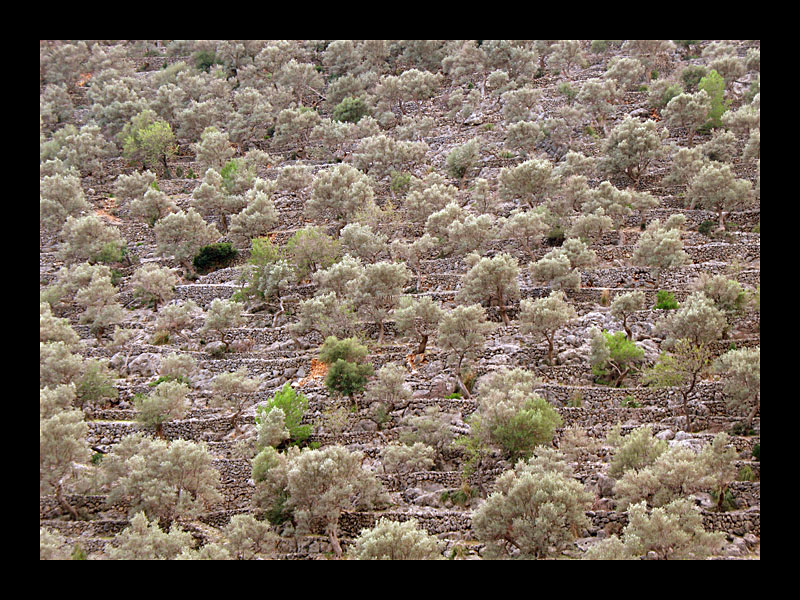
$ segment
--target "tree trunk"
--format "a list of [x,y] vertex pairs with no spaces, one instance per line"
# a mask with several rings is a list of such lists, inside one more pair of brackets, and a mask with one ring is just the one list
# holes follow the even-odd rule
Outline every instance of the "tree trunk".
[[426,348],[429,335],[421,335],[421,338],[417,349],[415,353],[415,354],[420,355],[424,355]]
[[56,487],[56,496],[59,503],[72,517],[75,521],[79,519],[79,515],[76,509],[69,504],[64,497],[63,492],[63,486],[60,480]]
[[341,558],[342,554],[342,549],[340,544],[338,538],[336,531],[336,524],[328,525],[328,533],[330,541],[337,559]]
[[746,421],[746,426],[747,430],[750,430],[752,423],[756,413],[760,407],[760,403],[759,396],[757,393],[755,403],[753,408],[749,414]]
[[545,334],[548,344],[548,358],[550,366],[554,366],[553,363],[553,342],[551,338],[551,337],[546,334]]
[[458,361],[456,369],[456,376],[457,382],[465,397],[470,399],[471,395],[461,378],[461,368],[463,357],[461,357]]
[[171,173],[169,169],[166,157],[166,154],[162,154],[161,157],[162,164],[164,168],[165,175],[164,176],[165,179],[171,179]]

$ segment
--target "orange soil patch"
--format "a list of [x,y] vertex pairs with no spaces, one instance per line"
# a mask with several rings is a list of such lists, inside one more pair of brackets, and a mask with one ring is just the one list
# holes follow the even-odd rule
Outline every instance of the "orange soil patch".
[[328,366],[316,359],[312,359],[309,374],[305,377],[299,380],[297,384],[300,388],[308,384],[315,379],[317,379],[325,377],[328,371]]

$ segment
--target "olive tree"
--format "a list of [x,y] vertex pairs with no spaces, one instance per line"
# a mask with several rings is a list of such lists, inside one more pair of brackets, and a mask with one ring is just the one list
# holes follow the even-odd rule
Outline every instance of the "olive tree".
[[81,217],[68,216],[59,235],[62,241],[58,248],[58,255],[60,259],[69,264],[78,263],[86,261],[93,263],[99,262],[104,263],[120,262],[124,257],[126,250],[126,243],[117,227],[106,224],[94,213]]
[[683,302],[678,309],[656,322],[655,328],[658,333],[665,336],[665,344],[667,348],[677,340],[686,339],[697,345],[713,342],[721,337],[727,324],[724,313],[715,306],[713,301],[701,292],[692,292]]
[[628,339],[632,339],[632,332],[626,320],[635,312],[644,309],[644,303],[645,299],[644,292],[640,291],[635,291],[616,295],[610,306],[611,313],[614,317],[622,320],[622,326],[626,333]]
[[343,555],[338,533],[338,523],[341,513],[346,510],[370,509],[382,502],[385,496],[380,483],[373,474],[362,468],[363,454],[357,450],[353,452],[341,446],[334,445],[315,450],[306,450],[297,455],[289,464],[286,479],[286,490],[288,494],[288,504],[293,511],[299,532],[310,531],[315,520],[322,520],[336,558]]
[[492,327],[491,323],[487,322],[485,310],[478,304],[473,304],[468,306],[460,305],[444,313],[440,319],[437,337],[437,345],[447,352],[453,365],[458,385],[465,397],[472,397],[463,381],[461,371],[465,361],[472,361],[485,346],[485,336]]
[[364,528],[354,541],[352,547],[348,551],[348,557],[357,560],[437,560],[442,559],[443,543],[419,527],[415,519],[402,522],[392,521],[383,517],[371,528]]
[[687,133],[687,141],[689,149],[693,147],[694,133],[707,122],[711,107],[711,99],[703,89],[694,94],[683,93],[672,98],[667,104],[663,111],[663,115],[665,122],[669,127],[685,129]]
[[443,312],[439,304],[429,296],[416,297],[404,296],[399,299],[397,307],[392,310],[391,315],[395,322],[395,326],[399,334],[406,337],[414,337],[419,342],[414,355],[424,355],[429,337],[436,334]]
[[163,381],[157,385],[149,395],[138,395],[135,400],[136,420],[144,427],[154,429],[157,436],[163,437],[163,424],[175,420],[184,418],[188,410],[186,399],[190,388],[184,383],[177,381]]
[[556,331],[578,316],[573,307],[569,304],[563,291],[552,291],[548,297],[534,300],[525,299],[520,302],[520,308],[519,319],[521,324],[520,332],[524,334],[532,334],[538,336],[544,336],[548,343],[548,355],[549,363],[553,365],[554,340]]
[[476,262],[463,278],[456,300],[461,303],[466,304],[486,302],[490,307],[495,303],[498,307],[504,324],[508,326],[507,306],[519,298],[520,294],[517,280],[519,273],[518,261],[509,254],[503,253],[490,258],[485,256]]
[[603,153],[598,164],[598,168],[609,175],[620,174],[625,175],[635,188],[654,161],[663,155],[664,150],[663,145],[668,136],[667,128],[658,129],[658,124],[652,120],[641,121],[636,118],[628,117],[619,124],[610,132],[603,145]]
[[752,184],[749,180],[737,178],[729,165],[712,162],[704,166],[691,181],[687,193],[687,199],[691,201],[692,209],[697,203],[704,209],[713,211],[718,214],[720,227],[725,230],[724,216],[725,212],[747,207],[751,202]]
[[154,227],[154,231],[156,238],[156,255],[161,256],[171,256],[183,265],[188,272],[193,272],[191,261],[201,248],[217,240],[221,236],[215,225],[210,225],[191,207],[188,212],[180,211],[168,215],[159,220]]
[[369,210],[374,203],[374,193],[370,178],[362,173],[358,169],[346,164],[340,164],[321,172],[316,176],[312,185],[311,197],[305,203],[305,213],[311,218],[321,220],[331,219],[336,223],[337,232],[354,219],[356,215]]
[[220,339],[225,346],[226,353],[230,346],[230,341],[227,336],[227,330],[240,326],[244,322],[241,305],[235,301],[223,300],[219,298],[215,298],[209,306],[205,316],[205,321],[199,332],[203,335],[212,332],[219,335]]
[[656,288],[660,285],[661,278],[664,271],[669,268],[686,264],[689,260],[689,256],[683,249],[683,245],[680,235],[680,229],[687,219],[681,214],[672,215],[663,225],[658,218],[649,223],[636,244],[631,261],[633,265],[649,267],[656,279]]
[[535,456],[526,462],[519,461],[514,468],[502,474],[495,482],[494,491],[473,514],[472,520],[477,539],[486,543],[486,558],[505,558],[516,556],[522,559],[535,559],[556,555],[566,548],[590,524],[584,512],[590,508],[593,498],[580,482],[573,478],[569,468],[564,461],[548,461]]
[[728,351],[714,362],[714,370],[722,376],[724,397],[728,405],[738,413],[747,411],[745,426],[749,431],[756,413],[760,411],[760,347],[746,348]]
[[554,189],[558,181],[558,176],[554,173],[553,164],[546,160],[534,158],[514,167],[502,167],[499,176],[499,191],[501,196],[507,199],[520,200],[526,203],[532,208]]
[[78,177],[71,175],[54,174],[40,179],[40,226],[50,230],[56,230],[61,227],[69,216],[76,217],[91,210],[91,205],[87,202]]
[[239,433],[239,420],[243,411],[253,400],[253,394],[258,388],[261,382],[257,379],[248,377],[247,368],[243,366],[234,372],[224,372],[216,376],[212,383],[212,391],[211,406],[225,408],[231,415],[231,424],[236,435]]
[[137,433],[125,437],[113,447],[101,463],[101,472],[103,483],[109,491],[107,501],[109,505],[124,501],[130,508],[130,515],[142,511],[151,519],[157,519],[164,525],[179,516],[193,516],[201,513],[211,505],[223,499],[219,492],[219,472],[213,467],[212,458],[205,444],[179,439],[169,442]]
[[353,302],[359,312],[369,319],[376,323],[379,329],[378,344],[382,344],[385,331],[384,323],[390,312],[394,309],[403,290],[411,278],[411,273],[403,263],[382,261],[366,266],[360,276],[348,284],[348,296]]
[[143,297],[147,303],[152,302],[153,312],[158,312],[159,305],[168,302],[174,297],[175,287],[180,281],[173,268],[162,267],[155,263],[146,263],[135,271],[130,281],[135,293]]

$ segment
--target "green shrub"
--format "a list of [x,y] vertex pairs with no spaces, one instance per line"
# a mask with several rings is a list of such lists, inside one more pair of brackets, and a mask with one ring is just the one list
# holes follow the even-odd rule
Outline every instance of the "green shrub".
[[222,62],[213,51],[201,50],[202,51],[195,52],[192,58],[196,68],[203,71],[208,72],[211,67],[216,64],[222,64]]
[[704,220],[697,226],[697,231],[705,235],[709,235],[711,231],[715,228],[716,224],[713,220]]
[[402,172],[392,171],[391,174],[391,178],[390,189],[395,193],[404,194],[410,186],[411,178],[411,174]]
[[760,462],[760,443],[753,445],[752,455],[755,460],[759,462]]
[[678,308],[678,304],[674,297],[674,294],[665,290],[659,290],[657,293],[656,304],[653,308],[658,309],[673,310]]
[[302,419],[308,408],[308,398],[303,394],[298,392],[287,382],[267,403],[258,406],[256,410],[255,423],[260,424],[262,418],[274,408],[279,408],[283,410],[285,417],[285,426],[289,433],[291,445],[297,445],[306,441],[311,434],[312,428],[311,424],[301,424]]
[[708,75],[702,78],[698,87],[706,92],[710,96],[712,108],[709,114],[709,121],[705,124],[701,130],[707,131],[712,128],[716,128],[721,127],[721,116],[729,107],[730,101],[724,99],[725,86],[725,82],[721,75],[714,70],[711,70]]
[[737,481],[746,481],[750,482],[755,481],[755,475],[752,469],[749,465],[745,465],[741,467],[737,475]]
[[687,92],[691,93],[697,90],[700,82],[708,73],[708,71],[706,67],[699,65],[690,65],[682,70],[680,77]]
[[238,251],[228,242],[207,245],[202,247],[194,258],[193,263],[194,268],[200,273],[204,274],[214,270],[228,266],[237,256]]
[[150,343],[153,345],[161,345],[168,344],[170,340],[170,335],[168,331],[164,330],[159,330],[154,333],[151,339]]
[[461,392],[454,392],[450,394],[445,396],[444,398],[447,399],[459,399],[462,397],[460,393]]
[[331,118],[336,121],[355,123],[368,114],[369,110],[363,99],[355,97],[346,97],[334,108]]
[[621,407],[630,408],[638,408],[642,406],[639,402],[637,402],[633,396],[628,395],[620,402]]

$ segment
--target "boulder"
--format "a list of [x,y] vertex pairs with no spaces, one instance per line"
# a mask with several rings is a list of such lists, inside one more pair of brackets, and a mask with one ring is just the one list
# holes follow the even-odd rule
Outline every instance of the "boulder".
[[129,374],[135,374],[147,377],[157,374],[161,363],[161,357],[159,354],[149,353],[143,353],[128,361],[128,370]]

